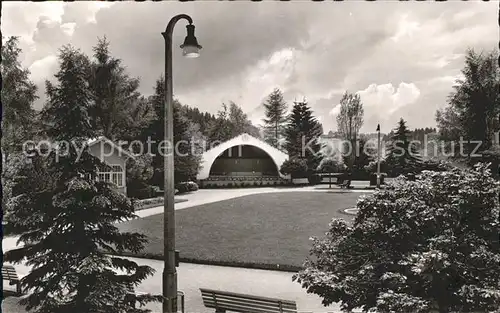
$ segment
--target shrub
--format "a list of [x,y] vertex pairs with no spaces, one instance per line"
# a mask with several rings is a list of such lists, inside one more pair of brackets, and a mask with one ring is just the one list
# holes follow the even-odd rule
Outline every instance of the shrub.
[[429,159],[421,162],[416,170],[418,172],[417,173],[425,170],[436,171],[440,172],[443,171],[449,170],[451,166],[448,162],[436,160]]
[[255,181],[254,184],[254,186],[259,186],[259,182]]
[[141,188],[137,188],[138,186],[139,185],[134,185],[135,188],[129,188],[127,185],[127,195],[129,198],[142,199],[147,199],[152,198],[157,196],[156,187],[156,186],[145,185]]
[[192,181],[189,181],[188,183],[187,181],[187,185],[188,191],[195,191],[199,190],[199,188],[198,184]]
[[403,177],[397,179],[390,189],[380,190],[359,200],[356,207],[359,211],[352,225],[341,219],[333,219],[326,237],[313,239],[310,259],[305,262],[304,269],[293,277],[297,281],[309,292],[319,295],[327,305],[338,301],[346,311],[362,307],[365,311],[392,312],[489,312],[497,310],[500,305],[500,297],[491,295],[497,293],[500,277],[498,230],[500,183],[493,178],[486,164],[479,164],[472,169],[453,169],[443,172],[425,171],[412,182]]
[[189,188],[187,182],[181,182],[176,185],[176,189],[178,189],[180,194],[185,193],[189,191]]
[[279,185],[278,184],[277,180],[276,182],[275,180],[273,184],[275,185],[273,186],[275,186]]
[[290,159],[285,161],[282,165],[280,169],[281,173],[285,174],[286,175],[291,175],[292,178],[303,178],[307,177],[307,172],[308,168],[306,159],[296,158],[292,158]]
[[195,191],[199,190],[199,185],[192,181],[187,181],[189,182],[182,182],[177,184],[176,187],[179,191],[179,193],[183,193]]
[[324,158],[320,163],[318,167],[318,170],[322,173],[337,173],[344,172],[347,168],[345,164],[334,158]]
[[310,175],[309,174],[308,180],[311,185],[316,185],[320,183],[321,181],[321,176],[319,174],[315,173],[314,173]]
[[263,186],[263,181],[260,181],[259,185],[262,186]]
[[229,182],[227,185],[228,188],[233,188],[234,186],[233,182]]
[[131,198],[145,199],[148,198],[155,197],[156,193],[152,186],[148,183],[153,175],[153,168],[151,164],[152,159],[151,156],[146,154],[133,159],[128,159],[126,168],[127,172],[126,178],[127,180],[127,195]]

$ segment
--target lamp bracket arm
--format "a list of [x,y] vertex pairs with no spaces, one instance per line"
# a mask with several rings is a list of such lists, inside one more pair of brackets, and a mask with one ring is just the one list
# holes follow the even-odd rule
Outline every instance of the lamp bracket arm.
[[185,14],[181,14],[174,16],[170,21],[167,26],[165,32],[162,32],[162,34],[165,39],[170,38],[171,38],[175,24],[180,20],[183,19],[187,20],[190,25],[192,25],[193,21],[191,17],[189,15]]

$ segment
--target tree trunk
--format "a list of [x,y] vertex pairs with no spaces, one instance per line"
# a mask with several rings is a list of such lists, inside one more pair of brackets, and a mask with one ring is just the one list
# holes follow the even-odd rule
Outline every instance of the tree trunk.
[[275,146],[278,147],[278,120],[276,120],[275,129]]

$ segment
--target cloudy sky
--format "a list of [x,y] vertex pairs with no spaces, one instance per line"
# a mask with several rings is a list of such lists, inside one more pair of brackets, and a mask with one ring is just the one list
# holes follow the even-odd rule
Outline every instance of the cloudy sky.
[[[89,54],[98,37],[106,36],[111,43],[112,53],[123,60],[130,74],[141,78],[141,93],[151,95],[155,80],[162,74],[164,63],[164,44],[161,34],[172,15],[187,13],[193,17],[199,43],[204,47],[199,59],[183,59],[180,48],[174,50],[174,94],[181,102],[212,113],[220,109],[222,102],[235,101],[258,124],[263,115],[261,102],[276,86],[282,90],[288,103],[306,98],[326,129],[335,129],[335,115],[343,91],[359,92],[365,108],[365,124],[362,131],[373,132],[379,122],[383,131],[389,131],[402,116],[411,128],[435,126],[434,116],[436,109],[443,107],[455,81],[460,75],[466,49],[490,50],[497,46],[499,37],[497,20],[498,2],[488,2],[367,2],[357,1],[328,3],[300,2],[231,2],[197,1],[191,2],[106,3],[102,2],[51,2],[37,3],[3,2],[1,27],[4,36],[19,36],[24,53],[22,63],[31,70],[31,78],[40,87],[38,109],[43,105],[45,79],[52,79],[58,67],[57,52],[62,45],[70,43]],[[186,22],[180,21],[173,32],[175,49],[183,42]]]

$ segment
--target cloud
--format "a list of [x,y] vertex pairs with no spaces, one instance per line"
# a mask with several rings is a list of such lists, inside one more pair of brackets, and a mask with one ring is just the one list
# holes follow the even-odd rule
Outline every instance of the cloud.
[[70,23],[66,23],[61,25],[61,27],[64,33],[69,36],[72,36],[74,32],[76,25],[75,21]]
[[[355,2],[317,3],[299,2],[288,3],[268,2],[263,3],[199,1],[195,2],[145,2],[140,5],[130,2],[86,2],[4,3],[2,26],[5,36],[22,35],[23,64],[34,69],[32,77],[43,93],[45,79],[51,79],[58,66],[39,64],[56,64],[52,60],[62,45],[70,43],[90,55],[98,37],[106,36],[111,43],[110,48],[114,56],[122,59],[130,75],[141,78],[140,91],[146,95],[151,94],[156,79],[164,72],[164,43],[161,34],[171,16],[181,13],[192,15],[196,28],[196,35],[203,48],[199,59],[184,59],[178,47],[185,38],[185,21],[180,21],[174,30],[173,71],[175,96],[187,104],[212,113],[218,110],[222,102],[235,101],[256,121],[263,117],[261,102],[274,87],[280,87],[290,107],[294,100],[305,96],[317,116],[321,116],[325,131],[335,128],[335,120],[329,113],[338,103],[344,91],[361,92],[366,106],[365,128],[369,130],[375,127],[382,111],[385,115],[410,117],[416,127],[433,126],[435,109],[444,105],[453,84],[451,77],[457,77],[463,64],[464,53],[469,46],[479,50],[496,47],[498,35],[497,6],[494,2],[442,3],[383,2],[377,3]],[[384,125],[392,123],[392,116]]]
[[57,68],[58,63],[58,59],[56,55],[51,55],[36,61],[29,67],[29,69],[31,73],[31,79],[35,81],[42,81],[46,78],[46,74],[49,72],[55,71]]
[[[378,85],[376,84],[371,84],[366,88],[357,92],[363,104],[364,112],[365,127],[363,127],[361,131],[372,132],[373,125],[380,123],[384,125],[391,125],[398,121],[400,117],[393,114],[408,105],[415,103],[418,99],[421,93],[418,87],[412,83],[401,82],[396,88],[390,83]],[[329,112],[332,117],[336,118],[340,112],[340,104],[336,104]]]

